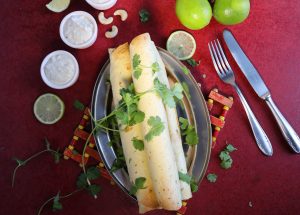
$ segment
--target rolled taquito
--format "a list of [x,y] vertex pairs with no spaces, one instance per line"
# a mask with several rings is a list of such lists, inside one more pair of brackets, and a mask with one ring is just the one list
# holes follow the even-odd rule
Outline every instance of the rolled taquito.
[[[177,168],[181,173],[187,174],[187,168],[185,156],[184,154],[182,142],[180,130],[178,118],[176,107],[172,108],[167,105],[165,105],[167,116],[171,141],[173,149],[175,156]],[[155,51],[157,61],[159,65],[159,69],[157,73],[159,81],[164,84],[170,89],[170,84],[172,87],[175,83],[169,83],[170,80],[168,79],[166,70],[165,66],[157,49],[153,41],[152,43],[152,48],[154,53]],[[187,182],[181,181],[180,182],[181,191],[182,199],[185,200],[190,199],[192,196],[191,188],[189,184]]]
[[[129,127],[122,126],[118,121],[122,146],[130,179],[133,184],[136,178],[142,177],[147,178],[144,185],[145,189],[139,189],[136,194],[139,206],[139,212],[144,213],[148,211],[159,207],[158,202],[155,195],[148,165],[147,155],[145,151],[140,151],[134,148],[132,141],[132,138],[143,139],[142,128],[140,123]],[[130,60],[129,47],[128,43],[124,43],[126,44],[121,45],[115,49],[109,49],[110,57],[110,80],[112,88],[113,98],[113,102],[116,108],[118,106],[121,99],[120,90],[123,88],[127,88],[132,82],[132,78],[131,73],[132,73]]]
[[134,38],[130,44],[130,51],[133,73],[133,80],[136,92],[143,94],[140,98],[138,105],[139,110],[145,113],[145,118],[142,123],[142,129],[144,136],[145,150],[147,154],[149,167],[155,193],[159,203],[165,210],[178,210],[181,206],[181,198],[180,185],[177,166],[171,142],[166,111],[161,97],[157,93],[153,91],[155,78],[157,78],[157,74],[153,72],[152,65],[157,62],[157,57],[155,52],[153,51],[151,39],[149,34],[145,33]]

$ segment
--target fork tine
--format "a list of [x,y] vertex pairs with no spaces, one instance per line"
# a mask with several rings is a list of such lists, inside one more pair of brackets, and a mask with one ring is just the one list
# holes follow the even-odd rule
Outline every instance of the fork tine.
[[218,67],[219,75],[221,77],[225,75],[225,73],[224,69],[221,64],[220,61],[219,57],[218,56],[216,51],[216,47],[214,45],[212,40],[210,43],[214,58],[215,58],[216,63]]
[[219,69],[219,68],[217,64],[218,59],[214,58],[216,57],[213,52],[215,50],[211,50],[214,49],[212,45],[212,42],[209,42],[208,45],[210,53],[213,63],[214,66],[216,71],[220,78],[222,77],[222,74],[220,70]]
[[215,47],[218,58],[220,61],[220,65],[223,69],[224,73],[228,72],[228,68],[226,66],[224,62],[224,60],[221,55],[220,50],[220,48],[217,44],[218,39],[217,39],[213,41],[214,47]]
[[219,40],[217,38],[217,43],[221,54],[223,59],[229,70],[232,70],[226,57],[224,53],[223,49],[220,44]]

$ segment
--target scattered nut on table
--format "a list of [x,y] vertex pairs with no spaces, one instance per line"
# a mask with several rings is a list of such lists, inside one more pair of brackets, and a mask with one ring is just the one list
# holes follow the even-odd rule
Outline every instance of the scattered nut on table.
[[115,16],[120,16],[122,21],[124,21],[128,18],[128,14],[126,10],[120,9],[118,11],[117,9],[114,13]]
[[100,12],[98,16],[98,19],[101,24],[107,25],[112,23],[113,21],[113,17],[108,17],[107,19],[104,15],[104,12]]
[[111,31],[107,31],[105,34],[105,37],[108,38],[112,38],[116,37],[116,36],[118,33],[118,28],[114,25],[113,24]]

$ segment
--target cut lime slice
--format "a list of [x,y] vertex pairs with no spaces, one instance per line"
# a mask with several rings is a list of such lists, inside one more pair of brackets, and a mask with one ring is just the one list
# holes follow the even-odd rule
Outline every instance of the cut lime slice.
[[61,12],[68,8],[69,4],[70,4],[70,0],[53,0],[46,5],[46,6],[50,11],[59,13],[60,12]]
[[63,102],[59,97],[55,95],[50,93],[46,93],[38,97],[35,102],[33,107],[35,116],[41,123],[46,124],[53,124],[55,123],[63,117],[65,107]]
[[166,46],[168,51],[174,55],[180,60],[186,60],[192,58],[193,54],[194,55],[196,48],[196,42],[193,36],[187,32],[183,31],[174,31],[169,37],[167,41],[167,45]]

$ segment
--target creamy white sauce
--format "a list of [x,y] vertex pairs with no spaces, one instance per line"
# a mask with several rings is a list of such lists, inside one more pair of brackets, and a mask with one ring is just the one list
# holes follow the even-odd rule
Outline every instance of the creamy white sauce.
[[45,73],[46,76],[49,81],[55,84],[61,85],[66,83],[72,80],[75,74],[75,69],[76,71],[75,65],[73,60],[70,56],[63,54],[59,54],[52,56],[45,65],[44,69]]
[[83,15],[72,15],[66,22],[64,26],[63,32],[66,39],[71,43],[77,45],[82,44],[86,42],[92,38],[94,31],[94,27],[92,22],[90,19]]

